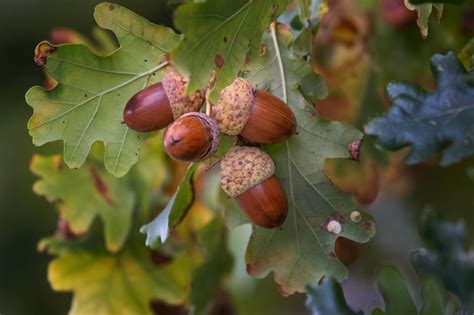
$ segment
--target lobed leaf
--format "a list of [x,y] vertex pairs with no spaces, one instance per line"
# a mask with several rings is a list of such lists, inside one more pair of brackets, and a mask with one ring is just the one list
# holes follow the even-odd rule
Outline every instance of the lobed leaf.
[[445,1],[430,1],[425,2],[421,1],[417,2],[408,0],[404,0],[404,3],[407,8],[412,11],[416,10],[418,16],[417,20],[417,24],[420,29],[421,34],[424,39],[428,36],[428,25],[429,19],[434,9],[436,9],[436,13],[437,15],[438,21],[441,19],[444,7],[443,3],[441,3]]
[[474,116],[474,84],[468,79],[471,74],[467,72],[454,53],[451,52],[445,55],[435,54],[432,59],[432,71],[438,84],[437,89],[432,92],[427,92],[417,86],[406,83],[391,82],[387,87],[387,93],[393,104],[388,113],[370,122],[365,128],[366,134],[378,136],[378,145],[384,149],[395,150],[410,145],[412,150],[406,160],[407,164],[416,164],[436,153],[442,152],[441,165],[447,165],[458,162],[474,154],[474,129],[472,123]]
[[30,163],[31,171],[41,178],[32,186],[35,193],[45,197],[48,201],[57,203],[61,217],[67,220],[73,233],[82,234],[88,230],[96,217],[100,217],[103,222],[106,246],[109,251],[116,252],[121,248],[127,237],[131,226],[133,208],[136,200],[135,195],[127,180],[120,180],[107,173],[103,169],[91,162],[86,167],[79,170],[74,170],[64,167],[60,156],[52,156],[48,157],[35,155]]
[[324,278],[320,284],[316,286],[308,286],[308,293],[305,305],[314,315],[327,315],[331,314],[348,315],[361,315],[363,312],[356,313],[348,306],[345,300],[343,291],[340,285],[332,278]]
[[430,212],[425,214],[424,220],[422,222],[422,235],[431,247],[431,249],[422,248],[413,252],[411,258],[412,264],[420,275],[427,275],[435,277],[445,286],[445,288],[455,294],[460,300],[466,312],[474,312],[474,252],[465,249],[465,243],[467,236],[465,225],[461,222],[455,223],[446,222],[440,219],[435,213]]
[[[448,314],[447,310],[451,307],[446,299],[446,295],[437,282],[429,278],[424,278],[422,281],[421,291],[422,299],[422,308],[418,310],[411,296],[404,279],[398,270],[393,267],[385,267],[379,274],[377,282],[379,291],[381,292],[385,302],[385,310],[375,309],[371,315],[398,315],[402,314],[411,315],[439,315]],[[324,279],[320,285],[308,287],[308,296],[306,301],[306,305],[311,311],[313,315],[330,315],[334,314],[349,315],[362,314],[362,312],[355,313],[346,303],[340,284],[333,279]]]
[[[361,222],[353,222],[348,218],[351,212],[360,210],[352,196],[341,191],[331,184],[324,172],[324,162],[326,158],[349,158],[348,145],[361,139],[361,133],[346,125],[321,119],[300,92],[301,79],[312,73],[308,63],[291,55],[292,36],[287,28],[281,26],[274,38],[267,34],[264,39],[266,53],[252,65],[247,76],[251,80],[260,88],[264,89],[286,101],[293,111],[298,122],[298,133],[285,144],[268,148],[276,164],[276,174],[283,184],[289,203],[288,218],[281,228],[272,230],[255,227],[248,246],[246,259],[249,273],[261,278],[272,271],[282,293],[305,292],[307,284],[318,283],[323,276],[334,277],[341,280],[347,276],[347,270],[333,255],[336,237],[340,236],[360,242],[367,242],[375,232],[375,225],[371,217],[363,212]],[[330,220],[337,220],[342,226],[341,234],[337,235],[327,231],[326,226]]]
[[171,29],[155,25],[136,14],[116,4],[102,3],[96,7],[94,16],[99,26],[113,31],[120,45],[116,51],[106,56],[97,55],[84,45],[53,45],[47,42],[40,43],[35,50],[35,60],[39,65],[44,65],[46,70],[58,83],[54,89],[48,90],[37,86],[30,89],[26,94],[26,101],[35,111],[28,124],[29,131],[35,145],[42,145],[49,142],[60,140],[64,141],[64,160],[69,167],[76,168],[83,165],[94,142],[101,141],[105,146],[105,164],[107,171],[117,176],[124,176],[137,161],[140,148],[146,138],[145,134],[130,130],[123,122],[123,109],[130,97],[140,90],[160,80],[165,64],[164,60],[168,51],[177,45],[179,38]]
[[180,286],[180,282],[174,269],[179,268],[183,271],[178,261],[174,262],[159,268],[153,264],[148,250],[143,247],[130,247],[116,254],[112,254],[100,249],[89,246],[74,246],[66,241],[61,241],[65,244],[55,244],[59,241],[53,238],[42,242],[46,250],[52,247],[52,251],[59,256],[51,262],[48,268],[48,278],[53,289],[57,291],[70,291],[74,293],[69,314],[141,314],[152,314],[150,303],[157,299],[173,304],[185,302],[186,290]]
[[179,46],[171,52],[171,59],[180,71],[191,76],[188,89],[190,91],[206,87],[214,71],[216,82],[210,97],[214,102],[223,88],[232,83],[248,58],[252,60],[259,56],[262,35],[268,26],[286,7],[288,0],[236,0],[230,1],[210,0],[205,2],[196,2],[182,5],[175,11],[175,23],[177,28],[183,32],[183,38]]

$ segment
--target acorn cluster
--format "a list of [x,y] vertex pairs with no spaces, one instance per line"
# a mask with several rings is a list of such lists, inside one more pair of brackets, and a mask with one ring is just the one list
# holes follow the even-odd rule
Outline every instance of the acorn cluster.
[[233,146],[221,160],[221,187],[228,195],[236,200],[240,207],[254,224],[267,228],[279,227],[286,219],[288,208],[286,195],[280,182],[275,175],[275,166],[272,158],[257,146],[261,144],[274,144],[286,141],[296,132],[296,120],[290,108],[280,99],[264,91],[258,89],[250,82],[239,77],[230,85],[223,89],[216,104],[212,104],[209,116],[200,112],[205,96],[205,91],[196,91],[187,96],[188,79],[173,70],[166,74],[161,82],[143,89],[131,98],[124,109],[124,121],[132,129],[144,132],[154,131],[166,128],[163,137],[164,149],[173,159],[190,162],[202,161],[209,158],[218,150],[220,133],[239,137],[253,146]]

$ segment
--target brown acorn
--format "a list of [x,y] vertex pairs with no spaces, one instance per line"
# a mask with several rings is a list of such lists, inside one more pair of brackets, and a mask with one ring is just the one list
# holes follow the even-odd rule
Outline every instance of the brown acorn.
[[137,131],[146,132],[162,129],[166,127],[177,118],[186,113],[199,110],[203,102],[203,92],[197,91],[187,97],[186,92],[188,79],[173,71],[166,74],[161,82],[152,85],[140,91],[129,100],[125,107],[123,115],[125,123],[132,129]]
[[264,91],[256,89],[254,85],[245,79],[237,78],[232,84],[223,89],[217,103],[212,108],[211,116],[215,119],[220,129],[224,134],[231,135],[239,135],[253,142],[265,144],[272,144],[284,142],[292,136],[296,131],[296,120],[290,108],[280,99]]
[[183,115],[171,124],[165,131],[163,138],[165,151],[174,159],[182,161],[199,161],[204,160],[211,156],[217,150],[219,143],[219,131],[216,122],[208,116],[199,112],[192,112]]
[[231,197],[235,198],[240,207],[254,224],[266,228],[273,228],[278,227],[283,224],[286,218],[288,210],[288,204],[285,192],[278,178],[274,175],[275,169],[274,163],[270,156],[258,148],[242,146],[243,147],[235,147],[229,150],[220,163],[221,171],[221,186],[226,193]]

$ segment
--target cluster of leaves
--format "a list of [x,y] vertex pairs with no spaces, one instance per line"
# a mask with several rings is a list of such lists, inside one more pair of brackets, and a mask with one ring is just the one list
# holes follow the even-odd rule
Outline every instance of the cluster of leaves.
[[[331,219],[338,220],[343,227],[341,235],[360,242],[368,241],[376,229],[370,216],[365,214],[360,222],[353,222],[348,218],[351,211],[360,210],[352,195],[340,191],[330,183],[324,173],[324,159],[350,157],[348,145],[361,139],[361,133],[341,123],[327,121],[318,117],[311,104],[314,99],[324,97],[327,92],[323,80],[314,74],[304,57],[293,52],[294,37],[285,26],[272,27],[272,32],[264,34],[263,43],[259,40],[267,27],[285,8],[286,0],[268,2],[236,1],[231,5],[222,1],[184,4],[176,11],[176,25],[184,34],[178,35],[170,29],[152,24],[143,18],[116,4],[106,3],[98,5],[94,15],[100,27],[113,31],[120,47],[106,55],[98,54],[82,44],[55,45],[43,41],[35,50],[35,61],[43,66],[55,85],[50,89],[35,87],[29,90],[25,98],[35,111],[28,126],[36,145],[58,140],[64,140],[64,161],[71,169],[64,166],[60,156],[47,157],[35,156],[30,167],[40,178],[33,190],[58,206],[61,218],[67,223],[67,232],[42,241],[39,248],[59,257],[50,264],[49,278],[55,290],[74,290],[73,312],[100,312],[145,313],[149,311],[149,300],[160,299],[167,303],[190,303],[198,313],[206,311],[222,279],[230,270],[231,258],[225,254],[225,242],[219,241],[223,226],[218,219],[202,230],[203,242],[189,240],[182,250],[173,249],[174,238],[169,239],[170,231],[176,227],[196,204],[194,180],[198,165],[190,165],[175,193],[154,221],[142,227],[142,232],[148,233],[146,244],[164,251],[172,247],[171,261],[162,268],[153,266],[137,232],[153,209],[152,197],[168,199],[163,187],[168,165],[155,138],[143,146],[147,135],[130,130],[122,121],[121,113],[126,102],[134,93],[160,80],[170,60],[183,73],[192,73],[190,88],[202,87],[214,71],[217,80],[213,93],[217,93],[240,73],[258,86],[280,97],[291,106],[298,120],[299,135],[287,143],[267,148],[276,161],[277,170],[290,199],[289,220],[278,230],[254,229],[247,253],[248,270],[252,275],[263,276],[272,271],[284,294],[305,291],[308,284],[316,282],[325,275],[343,279],[347,274],[345,267],[334,256],[335,235],[324,228]],[[206,257],[194,257],[185,263],[181,257],[194,253],[189,247],[206,248]],[[93,223],[97,216],[103,225],[105,249],[102,244],[100,231]],[[94,148],[88,160],[93,143],[103,142],[105,150]],[[123,302],[114,304],[108,299],[99,300],[106,294]],[[110,282],[116,283],[114,294],[106,293]],[[102,153],[105,160],[105,169],[97,160]],[[191,50],[194,58],[187,58]],[[209,269],[214,275],[210,280]]]
[[[308,291],[313,298],[308,304],[316,314],[355,314],[345,303],[338,282],[347,277],[347,269],[334,255],[336,238],[340,236],[358,242],[366,242],[376,233],[373,218],[362,210],[352,195],[335,187],[325,174],[325,159],[357,159],[363,133],[342,123],[323,119],[314,108],[314,103],[328,95],[326,84],[312,69],[313,38],[318,29],[321,13],[328,8],[325,0],[299,1],[298,8],[282,13],[288,4],[287,0],[257,1],[242,0],[232,1],[209,0],[180,5],[175,13],[175,25],[182,33],[152,23],[119,5],[108,3],[98,5],[94,15],[98,25],[113,32],[120,46],[106,53],[83,44],[54,45],[48,42],[39,43],[35,51],[35,61],[44,67],[53,84],[50,88],[32,87],[25,96],[34,113],[28,125],[34,143],[38,145],[59,140],[64,141],[64,156],[34,156],[30,169],[40,177],[33,190],[56,205],[68,229],[40,242],[40,248],[56,256],[49,268],[49,280],[56,291],[74,291],[72,313],[146,314],[150,312],[150,300],[190,308],[197,314],[208,313],[232,265],[232,258],[226,248],[224,224],[232,227],[248,222],[231,201],[224,198],[216,185],[217,202],[205,208],[196,189],[200,170],[198,163],[171,175],[170,169],[178,167],[167,160],[161,149],[160,138],[133,131],[122,123],[123,108],[131,96],[145,87],[160,81],[166,67],[172,66],[191,78],[189,90],[205,87],[212,75],[216,82],[209,96],[214,102],[221,90],[238,76],[246,77],[259,88],[279,97],[290,106],[298,122],[298,135],[283,144],[264,147],[276,162],[276,175],[280,178],[289,199],[289,217],[280,229],[269,230],[254,226],[246,254],[247,271],[258,278],[272,273],[283,295]],[[451,164],[472,155],[474,150],[471,124],[474,74],[470,59],[466,69],[453,53],[433,56],[432,66],[439,88],[430,93],[407,83],[390,83],[386,89],[394,105],[387,114],[370,122],[364,131],[378,137],[380,147],[392,150],[411,144],[412,150],[407,162],[417,163],[445,149],[441,164]],[[444,301],[444,292],[430,279],[423,285],[424,306],[417,310],[400,275],[392,268],[380,274],[379,287],[385,298],[387,314],[440,314],[450,305],[433,301]],[[468,288],[449,282],[446,274],[440,275],[445,267],[459,268],[462,258],[452,261],[438,253],[419,252],[412,257],[420,273],[434,274],[468,306],[471,302]],[[427,21],[434,5],[441,12],[443,5],[406,0],[406,5],[417,10],[422,33],[427,36]],[[326,226],[330,220],[337,220],[343,228],[339,235],[328,232]],[[349,216],[355,210],[362,214],[361,221],[354,222]],[[154,220],[145,225],[156,208],[162,209]],[[153,251],[143,245],[139,230],[146,235],[146,243]],[[459,254],[460,246],[443,252]],[[217,211],[225,207],[223,223]],[[438,239],[439,251],[448,246]],[[102,142],[104,150],[92,145]],[[280,15],[281,24],[273,23]],[[320,287],[314,285],[325,278]],[[158,262],[149,258],[158,255]],[[99,162],[101,154],[105,167]]]
[[[400,314],[419,315],[451,314],[453,309],[453,304],[447,300],[446,294],[436,281],[430,278],[424,279],[421,287],[422,305],[418,311],[416,304],[413,300],[402,276],[398,270],[393,267],[386,267],[380,271],[377,282],[379,290],[383,296],[385,302],[385,306],[384,310],[376,309],[371,313],[374,315],[395,315]],[[306,305],[311,311],[313,315],[328,315],[332,314],[351,315],[362,315],[364,312],[354,312],[346,303],[341,286],[333,279],[329,278],[325,278],[320,285],[309,287]]]
[[[167,199],[165,188],[170,179],[168,163],[161,148],[160,139],[154,136],[143,149],[143,157],[131,173],[121,178],[108,174],[97,159],[90,158],[82,169],[74,170],[65,167],[60,156],[35,156],[31,163],[31,171],[41,178],[34,185],[35,192],[44,196],[58,207],[61,220],[56,234],[39,242],[39,249],[58,257],[51,262],[47,273],[53,289],[60,291],[74,291],[71,313],[130,314],[151,314],[150,302],[155,301],[171,305],[178,304],[187,307],[193,306],[197,315],[212,307],[216,292],[221,286],[222,279],[231,271],[232,259],[225,246],[225,228],[221,221],[210,213],[208,209],[197,203],[189,211],[191,224],[184,223],[168,246],[157,251],[148,250],[137,233],[138,227],[149,219],[154,199]],[[203,281],[203,277],[208,277],[211,268],[216,279]],[[101,219],[93,221],[96,216]]]
[[[386,267],[380,271],[377,283],[385,302],[385,313],[378,309],[374,310],[372,314],[437,314],[472,313],[474,292],[473,287],[473,268],[474,256],[472,251],[465,248],[466,238],[466,227],[462,222],[452,223],[444,220],[439,212],[428,209],[423,212],[421,223],[421,233],[429,247],[415,250],[411,256],[411,262],[422,279],[421,288],[422,303],[421,308],[417,308],[411,297],[401,274],[394,267]],[[343,291],[339,283],[332,278],[326,278],[318,285],[308,287],[307,307],[315,314],[321,315],[328,314],[362,314],[354,312],[346,302]],[[457,300],[447,294],[448,291],[456,296]]]
[[381,117],[370,122],[365,128],[366,134],[375,135],[380,139],[378,143],[383,149],[395,150],[410,144],[412,149],[406,163],[413,164],[418,163],[438,152],[444,150],[441,161],[441,165],[448,165],[462,160],[474,154],[474,130],[471,122],[474,117],[474,69],[466,70],[454,53],[450,52],[445,55],[433,55],[431,67],[438,85],[437,90],[429,93],[418,87],[408,83],[391,82],[387,87],[387,93],[393,103],[388,113]]
[[463,308],[466,312],[473,312],[474,308],[474,253],[470,250],[465,250],[465,244],[467,236],[465,225],[462,222],[454,223],[447,222],[441,219],[440,215],[432,211],[427,211],[422,221],[422,233],[427,243],[432,247],[427,249],[423,248],[413,252],[411,259],[412,263],[417,271],[421,276],[429,275],[437,278],[444,286],[448,290],[457,296],[462,304]]

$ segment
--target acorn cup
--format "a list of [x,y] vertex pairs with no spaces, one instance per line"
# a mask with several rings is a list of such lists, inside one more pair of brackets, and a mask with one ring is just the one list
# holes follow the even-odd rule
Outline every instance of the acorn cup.
[[253,142],[264,144],[274,144],[283,142],[289,139],[292,135],[296,133],[296,120],[294,115],[290,108],[280,99],[264,91],[256,89],[254,85],[245,79],[237,78],[232,84],[223,89],[217,103],[212,106],[211,116],[215,119],[220,129],[224,134],[231,135],[239,135]]
[[131,98],[126,105],[123,113],[124,121],[128,127],[134,130],[142,132],[148,132],[163,129],[176,119],[186,113],[197,111],[201,108],[204,98],[202,91],[196,91],[187,97],[186,93],[187,85],[189,80],[176,72],[172,71],[165,74],[161,82],[152,85],[140,91]]
[[177,160],[190,162],[201,161],[207,159],[217,150],[219,143],[219,131],[216,122],[211,118],[203,113],[197,112],[192,112],[183,115],[167,127],[164,133],[163,139],[165,151],[173,158]]
[[229,196],[235,198],[240,207],[254,224],[266,228],[275,228],[281,226],[284,222],[286,218],[288,210],[288,204],[286,195],[280,182],[274,174],[275,170],[275,166],[271,157],[260,149],[255,147],[235,147],[229,150],[220,163],[221,171],[221,187]]

